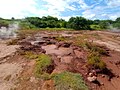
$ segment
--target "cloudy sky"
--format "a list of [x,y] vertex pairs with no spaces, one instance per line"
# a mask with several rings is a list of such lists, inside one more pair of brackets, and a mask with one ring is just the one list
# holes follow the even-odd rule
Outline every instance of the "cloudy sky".
[[110,19],[114,20],[118,17],[120,17],[120,0],[0,0],[0,17],[5,18],[9,18],[13,17],[18,18],[23,18],[33,16],[41,17],[43,16],[47,16],[49,15],[68,20],[71,16],[82,16],[89,19]]

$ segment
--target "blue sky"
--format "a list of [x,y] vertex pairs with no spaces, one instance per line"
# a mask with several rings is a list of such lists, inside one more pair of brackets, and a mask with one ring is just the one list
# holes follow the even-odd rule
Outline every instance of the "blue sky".
[[0,0],[0,17],[5,18],[9,18],[13,17],[18,18],[23,18],[32,16],[43,17],[41,16],[46,16],[50,15],[53,16],[67,20],[71,17],[77,16],[81,16],[90,19],[110,19],[114,20],[118,17],[120,17],[120,0]]

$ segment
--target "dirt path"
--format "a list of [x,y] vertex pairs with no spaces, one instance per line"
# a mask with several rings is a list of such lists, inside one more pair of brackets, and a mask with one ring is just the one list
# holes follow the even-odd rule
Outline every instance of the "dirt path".
[[120,53],[120,33],[116,33],[106,32],[98,31],[94,31],[96,32],[92,32],[92,34],[96,33],[98,35],[100,35],[98,36],[102,39],[98,40],[93,40],[93,42],[100,44],[105,45],[111,50],[119,51]]

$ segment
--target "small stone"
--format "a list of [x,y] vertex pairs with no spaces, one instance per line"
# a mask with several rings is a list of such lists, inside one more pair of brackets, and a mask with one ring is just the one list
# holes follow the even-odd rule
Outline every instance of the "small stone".
[[35,77],[30,77],[30,82],[38,83],[37,82],[37,81]]
[[88,76],[91,77],[93,76],[93,73],[89,73]]
[[31,42],[30,41],[31,45],[36,45],[34,46],[45,43],[45,41],[43,40],[39,40],[41,41],[32,41]]
[[93,86],[92,89],[95,89],[95,86]]
[[85,75],[88,75],[88,73],[85,73]]
[[116,75],[117,78],[119,78],[119,75]]
[[104,83],[101,83],[101,85],[104,85]]
[[61,58],[61,62],[64,63],[68,64],[72,62],[73,58],[72,56],[65,56]]
[[92,70],[92,73],[96,73],[96,71],[94,70]]
[[93,75],[96,76],[97,76],[97,75],[95,70],[92,70]]
[[95,76],[91,77],[87,77],[88,81],[93,82],[97,80],[97,77]]
[[61,59],[61,56],[57,56],[58,59]]
[[26,63],[24,63],[23,62],[22,67],[26,66]]
[[106,77],[104,76],[106,75],[102,75],[102,78]]

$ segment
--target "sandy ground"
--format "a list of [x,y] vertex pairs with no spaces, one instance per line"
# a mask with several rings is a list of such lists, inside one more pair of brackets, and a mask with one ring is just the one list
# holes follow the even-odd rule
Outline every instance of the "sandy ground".
[[104,32],[100,31],[96,31],[94,32],[90,32],[90,34],[97,34],[98,35],[100,39],[99,40],[97,39],[93,40],[93,42],[103,45],[107,46],[110,50],[114,50],[120,52],[120,33]]
[[14,85],[16,81],[15,81],[20,70],[21,70],[21,66],[19,64],[15,63],[3,63],[5,64],[0,64],[0,90],[9,90],[14,87],[16,86]]
[[0,59],[10,56],[15,53],[17,48],[19,48],[19,46],[17,45],[12,45],[8,46],[5,44],[0,44]]
[[115,43],[111,41],[108,41],[104,42],[106,41],[97,40],[92,42],[100,44],[105,45],[111,50],[114,50],[120,52],[120,45],[117,43]]
[[7,63],[7,59],[8,61],[10,57],[13,56],[16,51],[17,47],[18,49],[19,47],[20,46],[16,45],[7,46],[4,41],[0,41],[0,90],[12,90],[10,89],[16,86],[14,85],[16,81],[16,79],[19,73],[22,68],[20,64],[18,63],[13,63],[15,62],[11,63]]

